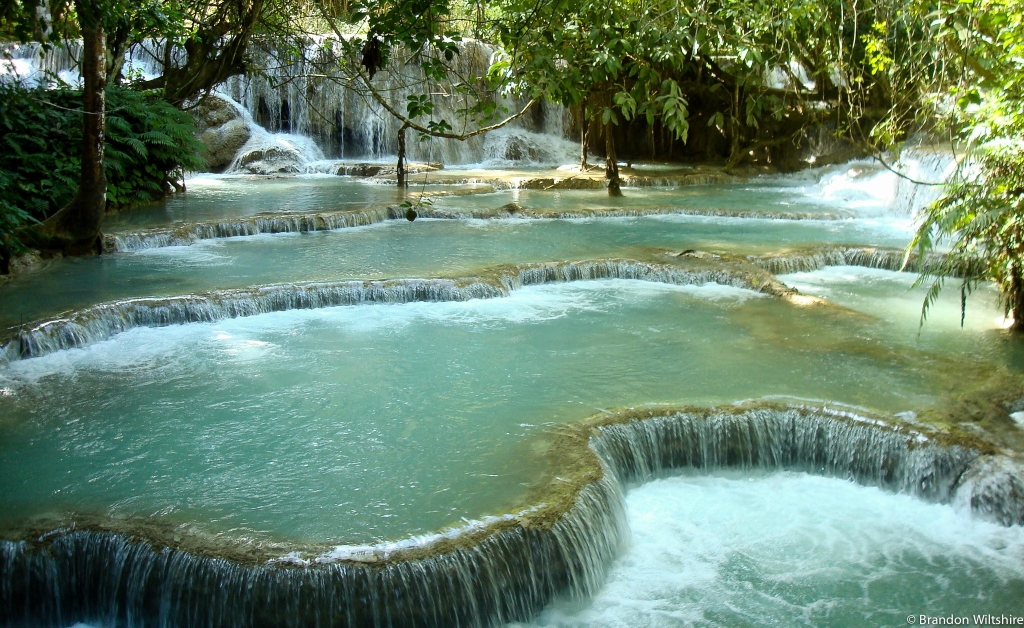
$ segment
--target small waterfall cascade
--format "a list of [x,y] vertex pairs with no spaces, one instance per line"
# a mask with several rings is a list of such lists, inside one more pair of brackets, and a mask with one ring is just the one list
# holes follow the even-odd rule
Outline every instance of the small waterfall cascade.
[[285,132],[271,133],[254,121],[250,113],[235,101],[225,98],[230,106],[235,108],[239,117],[248,130],[249,136],[227,167],[227,173],[276,174],[280,173],[295,174],[311,171],[313,163],[325,160],[323,153],[312,139],[303,135]]
[[[389,220],[406,220],[404,209],[395,207],[380,207],[363,210],[289,215],[259,215],[226,221],[190,223],[123,233],[109,233],[104,235],[104,252],[137,251],[161,247],[190,245],[200,240],[281,233],[297,233],[333,230],[370,225]],[[422,217],[438,217],[431,208],[419,208],[418,215]]]
[[618,259],[526,265],[498,270],[495,280],[472,277],[461,279],[403,279],[383,281],[348,281],[321,283],[276,285],[176,297],[133,299],[102,304],[70,313],[59,319],[37,323],[0,342],[0,360],[7,361],[41,356],[58,351],[86,346],[135,327],[155,327],[221,320],[287,310],[310,309],[369,303],[404,303],[420,301],[460,301],[502,297],[523,286],[600,279],[632,279],[679,285],[700,285],[711,282],[763,291],[778,287],[770,282],[754,285],[749,277],[723,268],[692,270],[669,265]]
[[704,417],[693,415],[673,415],[610,425],[602,428],[602,436],[594,442],[598,454],[617,470],[621,481],[639,483],[647,481],[668,470],[684,468],[707,469],[728,467],[801,470],[823,475],[843,478],[943,503],[951,501],[960,477],[977,457],[977,452],[956,446],[947,448],[938,446],[922,435],[905,433],[886,425],[848,413],[807,413],[793,410],[782,412],[773,409],[752,411],[739,416],[723,414]]
[[42,44],[35,42],[23,43],[9,43],[0,45],[0,81],[18,80],[29,86],[55,86],[59,81],[74,86],[81,85],[81,76],[79,70],[79,61],[81,53],[81,43],[77,41],[70,41],[63,45],[55,45],[46,50]]
[[[1024,523],[1024,469],[1017,463],[899,425],[824,408],[755,404],[743,407],[612,413],[583,422],[554,437],[566,448],[558,456],[565,469],[554,469],[558,480],[542,491],[540,504],[513,515],[496,517],[427,539],[360,547],[358,553],[339,548],[314,551],[307,560],[299,550],[274,558],[246,562],[175,549],[125,533],[71,529],[31,540],[0,542],[0,624],[7,626],[65,626],[80,620],[127,626],[487,626],[528,619],[558,595],[582,599],[600,587],[608,565],[628,540],[622,488],[679,468],[712,469],[726,467],[799,470],[847,479],[935,501],[968,504],[974,512],[1009,525]],[[576,481],[568,496],[553,487]],[[530,518],[547,507],[549,517]]]
[[[312,156],[315,147],[332,159],[391,161],[397,153],[397,135],[402,123],[382,108],[365,90],[351,89],[347,78],[331,68],[333,58],[329,38],[316,37],[305,43],[302,54],[288,54],[269,49],[255,51],[259,73],[232,77],[218,88],[218,93],[239,103],[262,133],[254,133],[251,157],[262,148],[271,160],[294,149]],[[421,141],[415,131],[408,132],[408,158],[412,161],[486,165],[490,167],[543,165],[552,166],[578,162],[578,144],[565,138],[570,115],[564,107],[540,101],[525,115],[502,129],[464,141],[431,138]],[[463,132],[457,110],[472,104],[455,96],[454,86],[426,81],[413,55],[396,49],[391,66],[377,74],[372,83],[395,110],[405,113],[409,95],[433,94],[434,119],[444,119],[455,126],[454,132]],[[0,60],[0,77],[17,75],[31,84],[47,84],[54,75],[72,85],[80,84],[79,63],[80,43],[73,41],[44,51],[39,44],[5,45]],[[146,79],[161,75],[164,59],[164,44],[150,39],[127,50],[124,71],[125,77]],[[455,74],[460,77],[484,77],[496,52],[492,46],[475,40],[460,41],[460,54],[454,58]],[[508,110],[497,119],[519,112],[527,101],[493,93],[496,104]],[[172,50],[171,62],[182,63],[184,50]]]
[[957,166],[957,162],[950,150],[922,148],[908,149],[887,168],[877,160],[871,159],[858,160],[837,166],[826,168],[813,187],[812,194],[827,201],[839,202],[846,206],[855,207],[880,208],[895,215],[914,216],[933,202],[941,195],[943,188],[942,184],[951,177]]
[[[815,271],[830,266],[857,266],[894,271],[902,271],[906,251],[899,249],[865,248],[856,247],[836,247],[830,248],[815,249],[804,252],[786,253],[747,257],[752,263],[776,275]],[[931,253],[924,259],[923,270],[927,272],[937,269],[944,259],[942,253]],[[907,270],[913,272],[921,268],[918,255],[913,253],[908,260]]]

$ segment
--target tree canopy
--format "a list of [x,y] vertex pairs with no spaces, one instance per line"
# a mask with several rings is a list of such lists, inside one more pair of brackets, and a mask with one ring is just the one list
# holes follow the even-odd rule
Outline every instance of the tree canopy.
[[[9,38],[53,43],[82,36],[92,24],[103,33],[105,81],[158,92],[168,102],[182,106],[235,74],[256,71],[254,50],[270,47],[287,54],[314,54],[324,73],[378,100],[387,111],[419,135],[465,139],[527,112],[504,109],[495,92],[561,104],[574,110],[585,162],[588,141],[602,135],[610,189],[617,179],[616,139],[631,129],[669,137],[668,146],[686,145],[691,157],[724,158],[729,167],[748,161],[778,163],[816,129],[863,152],[881,155],[923,137],[947,143],[962,163],[942,198],[926,212],[912,247],[922,253],[946,238],[953,244],[941,273],[961,277],[963,294],[989,278],[999,283],[1007,313],[1024,322],[1021,220],[1024,58],[1024,9],[1011,0],[624,0],[216,0],[16,0],[0,6],[0,33]],[[422,90],[397,109],[380,94],[374,76],[399,61],[419,67]],[[124,73],[125,50],[146,41],[160,43],[163,73],[143,80]],[[458,59],[466,37],[488,42],[498,51],[484,76],[460,74]],[[437,108],[437,98],[462,99],[459,107]],[[925,309],[945,279],[936,277]]]

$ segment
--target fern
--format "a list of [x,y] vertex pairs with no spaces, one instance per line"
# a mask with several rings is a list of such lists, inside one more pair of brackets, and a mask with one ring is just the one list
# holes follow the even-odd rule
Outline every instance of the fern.
[[[77,189],[80,174],[81,124],[81,93],[68,89],[29,89],[19,85],[0,84],[0,128],[4,129],[0,153],[0,257],[22,250],[14,234],[19,226],[44,219],[69,202]],[[196,138],[191,116],[164,101],[156,94],[111,87],[107,94],[105,167],[108,183],[108,209],[118,209],[137,203],[159,200],[166,193],[166,181],[175,173],[202,168],[201,145]]]

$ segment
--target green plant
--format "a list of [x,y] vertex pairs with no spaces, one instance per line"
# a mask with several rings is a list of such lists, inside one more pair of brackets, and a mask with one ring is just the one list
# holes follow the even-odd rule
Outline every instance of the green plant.
[[108,185],[107,197],[108,209],[118,209],[163,198],[183,171],[196,170],[205,165],[200,156],[203,146],[195,137],[195,128],[190,115],[174,107],[155,94],[128,90],[108,90],[107,135],[105,162]]
[[948,240],[951,248],[942,265],[928,274],[932,282],[922,310],[922,323],[948,276],[960,277],[962,319],[967,295],[983,281],[994,281],[999,289],[1001,304],[1014,329],[1024,330],[1024,103],[1024,9],[1013,0],[966,0],[937,13],[938,37],[964,63],[963,79],[951,87],[949,94],[956,104],[951,113],[965,152],[962,166],[939,200],[927,209],[907,255],[932,251],[937,241]]
[[[48,90],[4,83],[0,88],[0,255],[9,256],[24,250],[15,233],[20,226],[46,219],[70,201],[78,186],[82,129],[80,92],[65,88]],[[195,138],[191,117],[151,93],[112,88],[107,91],[108,102],[105,159],[108,210],[121,209],[136,204],[159,200],[172,190],[172,183],[184,171],[201,168],[201,145]]]

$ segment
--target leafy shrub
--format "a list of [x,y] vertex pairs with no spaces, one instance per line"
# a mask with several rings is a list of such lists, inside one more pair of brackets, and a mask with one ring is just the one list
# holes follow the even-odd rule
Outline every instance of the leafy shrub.
[[[29,88],[13,84],[0,84],[0,255],[20,252],[22,248],[14,233],[18,227],[30,222],[44,220],[70,201],[78,187],[82,133],[81,92],[77,90]],[[108,182],[107,209],[114,210],[161,199],[172,190],[169,181],[180,177],[180,172],[202,168],[201,145],[196,138],[191,117],[164,101],[156,94],[111,87],[107,92],[105,169]]]

